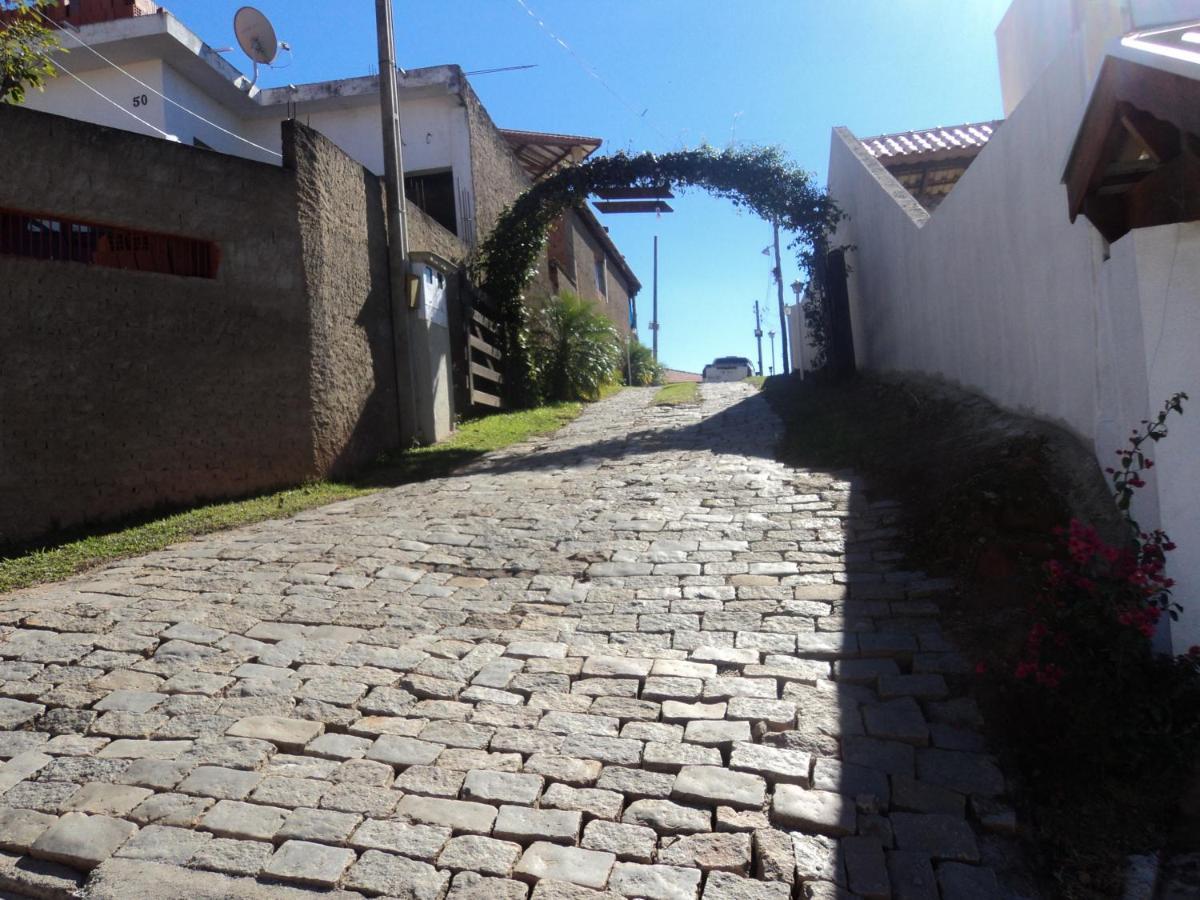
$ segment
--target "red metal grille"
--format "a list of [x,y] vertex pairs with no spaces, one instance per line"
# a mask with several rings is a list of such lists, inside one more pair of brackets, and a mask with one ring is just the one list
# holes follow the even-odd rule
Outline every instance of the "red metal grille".
[[106,267],[212,279],[216,277],[219,265],[219,247],[212,242],[177,236],[135,230],[41,214],[0,209],[0,254],[45,260],[70,261]]

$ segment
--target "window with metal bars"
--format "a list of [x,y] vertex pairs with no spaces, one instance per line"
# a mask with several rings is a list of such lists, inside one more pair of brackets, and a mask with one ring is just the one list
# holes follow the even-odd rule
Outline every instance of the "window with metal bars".
[[219,265],[219,247],[213,242],[184,237],[124,228],[42,214],[0,208],[0,254],[44,260],[76,262],[105,267],[211,279],[216,277]]

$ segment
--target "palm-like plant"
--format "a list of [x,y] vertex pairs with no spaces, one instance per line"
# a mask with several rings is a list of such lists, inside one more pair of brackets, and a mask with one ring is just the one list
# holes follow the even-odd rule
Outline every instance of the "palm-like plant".
[[661,383],[664,373],[664,367],[654,358],[652,349],[639,341],[635,338],[631,338],[627,347],[628,358],[626,367],[622,369],[622,380],[633,386],[647,386]]
[[621,362],[621,347],[615,328],[607,318],[590,304],[573,294],[565,292],[550,299],[535,315],[531,328],[529,344],[542,399],[549,401],[571,401],[595,398]]

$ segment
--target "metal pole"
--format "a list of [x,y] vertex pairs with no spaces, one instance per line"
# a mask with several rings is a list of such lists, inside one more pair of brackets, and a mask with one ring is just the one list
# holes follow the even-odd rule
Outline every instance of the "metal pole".
[[781,352],[783,360],[783,374],[790,374],[790,368],[787,338],[787,329],[781,261],[779,226],[778,219],[773,224],[773,238],[775,261],[775,272],[778,289],[778,299],[780,324]]
[[774,331],[769,331],[768,334],[770,342],[772,364],[771,369],[771,375],[775,373],[776,366],[775,349],[774,341],[775,333]]
[[657,362],[658,358],[658,333],[659,329],[658,316],[658,236],[655,234],[653,246],[653,291],[651,328],[652,332],[653,359]]
[[376,10],[383,153],[388,231],[389,274],[396,360],[396,384],[400,420],[399,427],[402,444],[406,445],[422,437],[417,420],[417,384],[407,292],[407,269],[408,245],[405,200],[403,189],[404,174],[398,105],[392,0],[375,0]]
[[763,361],[761,341],[763,333],[761,327],[761,316],[759,303],[756,299],[754,306],[756,324],[754,334],[756,338],[757,346],[758,368],[758,376],[764,375],[763,368]]

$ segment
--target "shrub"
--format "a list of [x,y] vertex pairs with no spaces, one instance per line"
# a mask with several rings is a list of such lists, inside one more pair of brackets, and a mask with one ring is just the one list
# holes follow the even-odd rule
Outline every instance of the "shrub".
[[1119,465],[1107,469],[1118,508],[1124,513],[1129,530],[1127,540],[1110,545],[1090,526],[1073,519],[1068,528],[1055,530],[1060,553],[1045,564],[1043,586],[1028,606],[1028,631],[1018,660],[1001,663],[996,685],[1021,712],[1028,731],[1020,752],[1024,773],[1055,787],[1086,787],[1092,779],[1174,768],[1188,762],[1200,738],[1200,647],[1175,659],[1153,653],[1152,640],[1162,617],[1176,618],[1181,607],[1171,599],[1173,581],[1165,574],[1166,555],[1176,547],[1162,530],[1143,531],[1129,511],[1134,492],[1146,484],[1141,475],[1154,464],[1145,454],[1146,443],[1159,441],[1168,434],[1165,423],[1171,412],[1182,413],[1185,394],[1172,397],[1156,418],[1133,431],[1129,448],[1117,451]]
[[664,367],[654,359],[652,350],[635,338],[629,338],[627,348],[628,358],[622,365],[620,375],[623,383],[633,386],[647,386],[661,384],[664,373]]
[[574,294],[564,292],[549,299],[533,316],[528,340],[535,381],[541,399],[550,402],[561,402],[596,399],[602,385],[608,381],[621,362],[621,345],[614,327],[604,314]]

